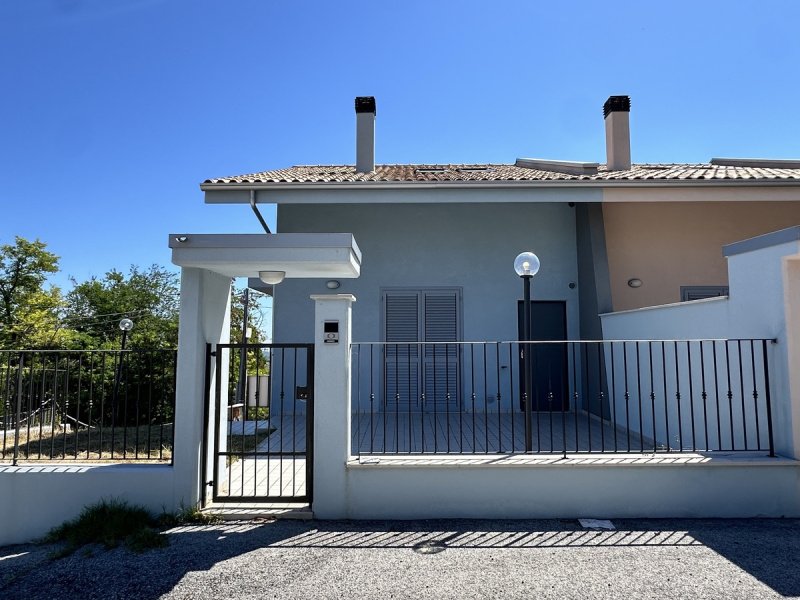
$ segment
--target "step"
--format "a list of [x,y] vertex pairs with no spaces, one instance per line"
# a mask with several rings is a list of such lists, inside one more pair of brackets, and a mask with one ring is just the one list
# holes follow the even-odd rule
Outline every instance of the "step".
[[287,519],[308,520],[313,519],[313,513],[308,503],[252,503],[216,502],[208,505],[201,512],[214,515],[225,521],[233,521],[259,519]]

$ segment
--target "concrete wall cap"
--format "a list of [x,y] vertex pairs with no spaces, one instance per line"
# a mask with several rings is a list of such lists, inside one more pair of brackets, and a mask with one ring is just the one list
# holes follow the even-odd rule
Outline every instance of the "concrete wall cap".
[[313,294],[309,297],[315,301],[330,301],[334,300],[339,301],[343,301],[356,302],[356,297],[351,294]]
[[800,241],[800,225],[799,225],[736,242],[723,246],[723,256],[728,257],[739,254],[791,242]]

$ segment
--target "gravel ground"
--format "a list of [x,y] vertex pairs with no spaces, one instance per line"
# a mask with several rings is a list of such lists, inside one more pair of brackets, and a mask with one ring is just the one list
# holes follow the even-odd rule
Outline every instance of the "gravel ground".
[[615,520],[616,532],[584,531],[576,521],[395,521],[347,522],[254,520],[208,526],[181,527],[168,531],[169,547],[136,555],[125,549],[85,548],[66,558],[51,560],[52,546],[29,545],[0,548],[0,598],[206,599],[219,598],[581,598],[767,598],[800,597],[800,520]]

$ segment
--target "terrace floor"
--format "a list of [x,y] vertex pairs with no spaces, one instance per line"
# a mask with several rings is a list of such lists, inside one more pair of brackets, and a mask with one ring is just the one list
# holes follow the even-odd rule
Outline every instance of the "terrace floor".
[[[429,412],[399,413],[386,413],[361,414],[352,420],[353,454],[435,453],[492,454],[521,453],[526,451],[525,416],[523,412],[434,414]],[[630,452],[653,452],[653,442],[624,428],[614,426],[582,411],[564,413],[534,412],[531,416],[532,451],[537,453]]]

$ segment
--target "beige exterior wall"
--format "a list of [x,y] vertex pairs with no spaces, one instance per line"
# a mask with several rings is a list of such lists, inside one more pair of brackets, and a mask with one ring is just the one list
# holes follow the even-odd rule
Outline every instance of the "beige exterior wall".
[[[676,302],[680,301],[680,287],[687,285],[728,285],[726,260],[722,255],[722,246],[758,235],[800,224],[800,202],[717,202],[680,202],[604,203],[603,210],[613,307],[617,311]],[[626,284],[631,277],[641,279],[643,285],[639,288],[631,288]]]

